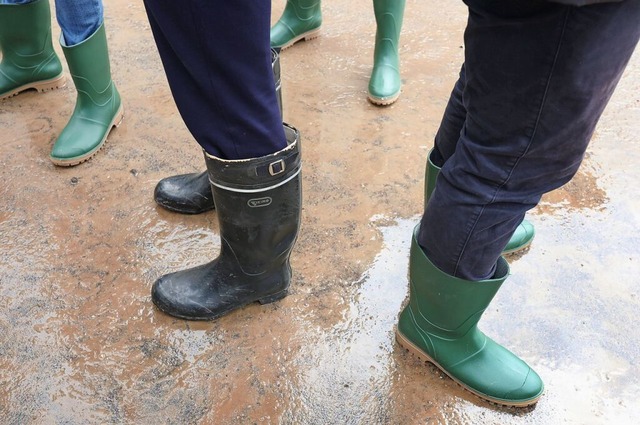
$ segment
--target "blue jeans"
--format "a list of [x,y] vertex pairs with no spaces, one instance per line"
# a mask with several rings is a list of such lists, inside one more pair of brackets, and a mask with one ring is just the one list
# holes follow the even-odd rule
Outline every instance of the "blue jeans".
[[230,160],[260,157],[276,152],[287,146],[275,89],[270,46],[270,18],[271,2],[267,0],[183,0],[145,0],[144,3],[155,40],[176,105],[187,127],[196,140],[206,152],[217,157]]
[[[66,46],[72,46],[81,42],[88,38],[99,28],[103,21],[103,5],[101,0],[56,0],[55,3],[57,19],[63,34]],[[38,0],[0,0],[0,4],[23,4]]]
[[482,1],[468,0],[469,17],[465,35],[465,62],[452,93],[436,138],[431,160],[442,168],[433,193],[422,218],[418,240],[428,258],[445,273],[469,280],[481,280],[492,277],[498,257],[527,211],[537,205],[542,195],[567,183],[577,171],[598,121],[640,37],[640,0],[635,0],[579,7],[527,1],[503,0]]

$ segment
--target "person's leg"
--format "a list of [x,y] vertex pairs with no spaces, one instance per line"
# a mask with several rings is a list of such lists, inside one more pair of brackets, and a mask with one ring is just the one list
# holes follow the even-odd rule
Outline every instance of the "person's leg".
[[463,63],[460,71],[458,80],[457,80],[451,93],[440,124],[435,137],[434,149],[431,153],[430,158],[436,166],[441,167],[453,154],[460,137],[460,135],[467,117],[467,112],[463,102],[462,97],[465,86],[465,68]]
[[[466,119],[467,113],[462,98],[465,85],[465,69],[463,64],[459,77],[453,88],[440,125],[435,138],[434,148],[428,153],[425,172],[425,210],[435,186],[437,177],[443,164],[453,155]],[[521,250],[529,246],[535,237],[535,229],[532,223],[525,219],[517,227],[503,250],[502,254],[510,254]]]
[[64,45],[71,47],[84,41],[97,31],[100,26],[103,22],[103,17],[104,13],[102,0],[55,0],[56,12],[56,17],[61,28],[64,40]]
[[282,15],[276,23],[271,29],[270,34],[271,45],[273,48],[284,49],[291,46],[298,41],[303,40],[311,40],[319,35],[322,22],[321,7],[321,0],[288,0]]
[[103,9],[101,0],[56,0],[57,18],[62,28],[62,34],[60,41],[77,93],[76,105],[69,121],[54,144],[50,156],[52,163],[61,166],[73,166],[88,160],[102,148],[112,128],[119,125],[123,118],[123,108],[119,93],[112,79],[105,27],[103,21]]
[[597,122],[635,46],[640,28],[635,20],[639,0],[628,0],[618,4],[604,4],[578,8],[549,5],[550,11],[536,13],[529,19],[511,19],[472,9],[466,33],[465,84],[463,99],[467,117],[454,152],[445,162],[422,221],[419,241],[434,264],[451,275],[478,281],[491,276],[496,260],[526,211],[536,205],[543,194],[566,183],[576,172]]
[[[170,211],[185,214],[198,214],[213,210],[215,206],[209,180],[207,171],[196,173],[181,174],[165,178],[159,181],[154,190],[154,199],[158,205]],[[274,49],[272,49],[272,67],[278,102],[281,116],[282,114],[282,100],[279,53]]]
[[180,2],[157,0],[146,0],[145,4],[153,33],[174,99],[185,123],[197,142],[210,154],[223,159],[240,159],[258,157],[273,153],[286,147],[286,141],[278,108],[271,67],[271,54],[268,38],[263,36],[266,24],[267,36],[269,29],[270,2],[243,0],[232,5],[219,1],[214,2],[199,0]]
[[[401,313],[396,335],[400,344],[436,365],[472,392],[493,402],[519,406],[535,403],[542,393],[542,382],[535,372],[516,356],[487,337],[477,329],[477,322],[508,274],[508,268],[500,253],[526,211],[537,204],[542,194],[567,182],[576,172],[597,122],[640,36],[640,0],[634,0],[579,8],[524,1],[478,2],[484,9],[471,5],[466,35],[465,77],[462,100],[468,115],[454,152],[444,164],[422,220],[414,235],[411,252],[409,305]],[[540,8],[523,13],[526,5]]]
[[269,38],[270,1],[243,0],[235,2],[194,0],[182,2],[159,0],[145,0],[145,5],[154,36],[177,107],[191,133],[203,149],[219,219],[222,248],[219,256],[205,265],[161,276],[152,286],[152,301],[164,312],[182,318],[198,320],[212,320],[234,309],[255,301],[262,303],[273,302],[287,295],[291,277],[289,256],[297,235],[300,220],[301,198],[299,135],[295,129],[282,124],[273,80],[272,61]]
[[64,86],[65,82],[61,63],[53,48],[51,30],[51,18],[49,0],[28,1],[22,0],[0,0],[0,50],[2,54],[2,60],[0,64],[0,100],[8,98],[30,89],[35,89],[42,92]]

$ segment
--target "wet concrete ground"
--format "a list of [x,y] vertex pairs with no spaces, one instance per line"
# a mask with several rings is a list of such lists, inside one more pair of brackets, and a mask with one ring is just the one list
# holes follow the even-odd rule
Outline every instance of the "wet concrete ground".
[[[210,324],[171,319],[154,308],[149,298],[150,285],[160,274],[210,261],[220,249],[216,213],[185,217],[159,209],[151,198],[156,181],[168,175],[204,169],[201,153],[184,127],[170,95],[140,1],[110,0],[105,6],[114,77],[127,108],[124,124],[112,133],[105,148],[93,160],[72,169],[56,168],[47,159],[53,142],[69,116],[75,99],[74,86],[43,94],[29,92],[0,103],[0,246],[0,424],[559,424],[635,424],[640,393],[640,335],[637,330],[640,204],[636,195],[640,182],[640,56],[636,53],[598,129],[581,170],[573,182],[546,197],[528,217],[539,229],[535,242],[525,254],[509,258],[513,273],[483,317],[481,329],[528,361],[544,379],[547,391],[534,409],[497,408],[464,391],[432,366],[422,364],[394,344],[393,327],[406,296],[409,239],[421,211],[424,162],[460,64],[465,11],[462,3],[443,0],[408,3],[402,38],[403,93],[397,104],[383,109],[366,102],[375,27],[370,1],[325,2],[323,36],[282,52],[285,118],[302,132],[304,206],[301,233],[291,259],[295,274],[290,297],[268,306],[252,305]],[[285,2],[275,2],[273,16],[277,18]]]

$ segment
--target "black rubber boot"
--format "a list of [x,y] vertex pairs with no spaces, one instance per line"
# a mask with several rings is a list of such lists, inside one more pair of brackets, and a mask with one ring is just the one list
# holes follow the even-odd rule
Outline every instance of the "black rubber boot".
[[185,214],[198,214],[213,210],[215,206],[208,177],[208,173],[205,171],[201,173],[192,173],[177,175],[165,178],[159,181],[154,190],[154,199],[158,205],[170,211]]
[[[211,210],[215,208],[210,186],[207,171],[200,173],[192,173],[173,176],[163,179],[158,182],[154,191],[154,200],[162,207],[171,211],[186,214],[200,214]],[[279,108],[282,116],[282,100],[279,53],[276,49],[272,49],[272,64]]]
[[152,290],[152,299],[158,308],[168,314],[181,318],[195,320],[213,320],[235,309],[256,301],[262,304],[277,301],[287,295],[291,277],[289,257],[296,239],[300,222],[301,202],[301,189],[299,135],[296,129],[285,125],[288,147],[274,154],[258,158],[243,160],[224,160],[205,154],[211,186],[216,202],[220,226],[221,248],[219,256],[207,264],[163,276],[154,283]]

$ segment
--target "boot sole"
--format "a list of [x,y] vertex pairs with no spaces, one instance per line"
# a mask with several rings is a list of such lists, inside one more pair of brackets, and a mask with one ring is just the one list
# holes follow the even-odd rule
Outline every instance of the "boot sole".
[[69,167],[77,165],[86,161],[91,158],[100,151],[106,142],[107,138],[111,131],[115,127],[119,127],[122,122],[124,118],[124,110],[122,104],[121,104],[112,121],[109,125],[107,130],[103,138],[99,144],[91,151],[81,156],[70,159],[58,159],[53,157],[49,157],[52,163],[58,166],[65,167]]
[[415,345],[396,328],[396,340],[400,346],[407,350],[411,354],[423,361],[431,363],[434,365],[460,386],[464,389],[472,393],[482,399],[498,406],[521,407],[527,407],[536,404],[542,394],[533,399],[520,402],[516,402],[493,398],[481,393],[480,393],[469,387],[451,375],[425,352]]
[[161,200],[155,199],[156,203],[161,207],[166,210],[177,213],[189,215],[196,215],[208,212],[215,209],[215,206],[213,206],[196,210],[192,209],[185,208],[181,208],[180,206],[173,203],[168,202],[166,203]]
[[16,88],[11,91],[0,96],[0,100],[4,100],[12,97],[17,95],[26,90],[34,89],[40,92],[45,92],[64,87],[66,84],[66,80],[65,75],[61,74],[53,79],[29,83]]
[[319,28],[303,33],[292,39],[280,47],[279,47],[281,51],[286,49],[292,46],[299,41],[309,41],[316,38],[320,35],[320,26]]
[[373,97],[371,94],[368,94],[368,100],[373,104],[379,106],[386,106],[390,105],[394,103],[398,100],[399,97],[401,92],[399,91],[398,93],[390,97],[382,98]]
[[156,302],[156,300],[152,298],[152,300],[158,309],[170,316],[193,321],[213,321],[236,310],[256,302],[260,303],[262,305],[272,303],[280,300],[286,297],[289,291],[288,288],[277,293],[260,298],[254,301],[247,302],[236,306],[230,309],[211,316],[188,316],[177,313],[164,308],[164,306]]
[[502,255],[507,255],[511,254],[518,253],[526,249],[532,244],[533,240],[532,238],[532,240],[525,244],[516,248],[510,250],[506,250],[502,252]]

